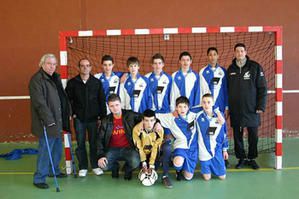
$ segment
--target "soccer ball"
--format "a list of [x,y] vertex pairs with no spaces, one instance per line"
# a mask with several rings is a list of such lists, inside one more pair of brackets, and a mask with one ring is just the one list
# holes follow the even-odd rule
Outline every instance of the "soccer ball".
[[158,176],[157,172],[153,169],[151,173],[150,173],[146,171],[145,172],[141,169],[138,176],[139,179],[144,186],[152,186],[158,178]]

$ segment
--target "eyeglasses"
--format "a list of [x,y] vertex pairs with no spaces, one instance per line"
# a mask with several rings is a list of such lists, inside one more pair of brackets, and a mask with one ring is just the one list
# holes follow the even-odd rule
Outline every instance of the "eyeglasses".
[[89,64],[85,65],[80,65],[80,67],[91,67],[91,65]]

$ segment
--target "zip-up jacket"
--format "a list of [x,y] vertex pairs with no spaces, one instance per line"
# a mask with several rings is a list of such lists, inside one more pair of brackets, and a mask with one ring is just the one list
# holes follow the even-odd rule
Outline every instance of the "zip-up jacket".
[[[108,151],[109,147],[110,140],[112,135],[113,127],[113,120],[114,118],[112,113],[108,115],[101,121],[101,125],[99,133],[97,137],[97,151],[98,159],[99,159],[106,156],[106,152]],[[122,110],[122,120],[126,137],[129,143],[131,148],[134,148],[132,133],[134,126],[142,120],[142,115],[132,111],[126,110]]]
[[106,100],[101,81],[97,79],[91,74],[89,78],[85,84],[79,75],[68,81],[66,89],[70,102],[72,107],[73,113],[77,118],[83,122],[91,122],[95,121],[100,118],[106,117]]
[[266,79],[264,74],[263,69],[257,62],[251,60],[247,56],[247,61],[243,67],[238,67],[236,64],[236,59],[234,59],[232,63],[227,70],[228,78],[229,107],[230,112],[231,126],[234,127],[256,127],[260,125],[260,115],[255,111],[260,110],[265,111],[266,104],[267,90]]

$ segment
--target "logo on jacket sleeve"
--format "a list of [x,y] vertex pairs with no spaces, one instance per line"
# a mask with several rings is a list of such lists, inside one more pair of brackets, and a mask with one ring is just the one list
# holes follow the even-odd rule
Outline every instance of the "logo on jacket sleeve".
[[250,71],[247,71],[244,75],[244,77],[243,75],[244,80],[249,80],[250,78]]

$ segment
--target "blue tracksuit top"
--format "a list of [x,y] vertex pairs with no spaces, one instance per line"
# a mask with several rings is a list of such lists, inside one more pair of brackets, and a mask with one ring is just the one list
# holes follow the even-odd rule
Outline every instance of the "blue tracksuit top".
[[157,78],[154,72],[144,75],[148,78],[149,82],[149,84],[153,100],[153,105],[152,110],[153,110],[157,113],[169,113],[170,111],[170,95],[172,83],[172,79],[171,76],[166,73],[162,71],[159,77]]
[[217,122],[217,118],[215,112],[213,117],[209,117],[204,111],[202,111],[198,113],[196,125],[198,133],[199,160],[202,161],[206,161],[212,159],[215,155],[217,150],[218,151],[224,151],[228,149],[228,141],[226,131],[226,126],[225,124],[221,125]]
[[131,110],[135,112],[143,113],[146,109],[151,109],[152,107],[152,99],[151,92],[148,80],[146,77],[142,76],[139,74],[137,74],[137,78],[134,82],[130,75],[128,75],[127,80],[126,78],[125,82],[120,84],[120,93],[119,93],[121,100],[122,108],[127,110]]
[[199,77],[198,73],[196,73],[191,69],[189,69],[189,70],[186,75],[186,77],[183,73],[182,70],[176,71],[176,72],[172,74],[172,78],[173,82],[172,84],[171,99],[171,111],[175,111],[175,102],[178,97],[183,96],[187,97],[189,99],[190,107],[194,106],[199,105],[200,99],[200,94]]
[[201,69],[199,73],[200,81],[200,100],[204,94],[208,93],[212,94],[214,99],[215,105],[215,107],[219,107],[220,110],[223,114],[226,109],[228,109],[228,99],[227,78],[227,74],[226,69],[218,65],[215,68],[215,70],[212,69],[211,65],[207,65],[207,66]]

